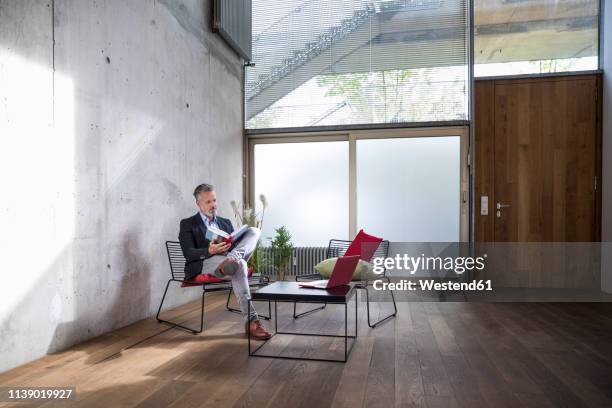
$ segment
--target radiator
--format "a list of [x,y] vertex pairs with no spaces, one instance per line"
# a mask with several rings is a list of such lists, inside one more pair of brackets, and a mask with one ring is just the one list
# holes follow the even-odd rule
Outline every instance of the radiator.
[[[314,266],[322,260],[326,259],[327,247],[296,247],[293,251],[291,267],[285,276],[298,276],[316,273]],[[262,247],[263,258],[268,261],[264,261],[258,270],[265,275],[269,276],[274,279],[278,278],[278,273],[272,265],[272,261],[275,256],[274,251],[269,247]]]

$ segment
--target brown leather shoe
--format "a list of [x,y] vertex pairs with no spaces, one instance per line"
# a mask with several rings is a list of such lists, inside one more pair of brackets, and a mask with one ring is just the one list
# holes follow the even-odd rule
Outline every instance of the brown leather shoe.
[[258,340],[267,340],[273,336],[267,331],[259,320],[253,320],[246,323],[245,326],[245,331],[247,332],[247,336],[250,333],[251,338]]

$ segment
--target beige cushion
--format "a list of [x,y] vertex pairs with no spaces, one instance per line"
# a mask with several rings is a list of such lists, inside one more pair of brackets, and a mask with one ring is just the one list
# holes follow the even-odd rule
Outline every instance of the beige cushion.
[[[368,279],[377,279],[379,276],[373,272],[373,266],[371,263],[364,261],[360,259],[353,275],[352,281],[356,281]],[[338,258],[335,257],[324,260],[320,262],[314,267],[315,271],[319,273],[324,279],[329,279],[329,278]]]

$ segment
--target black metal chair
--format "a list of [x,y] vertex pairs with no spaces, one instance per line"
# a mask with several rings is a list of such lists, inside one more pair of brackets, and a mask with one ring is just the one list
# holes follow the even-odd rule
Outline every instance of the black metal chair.
[[[178,327],[196,334],[202,333],[204,326],[205,293],[224,290],[228,290],[228,296],[226,304],[226,309],[232,312],[241,314],[240,310],[229,306],[232,290],[231,281],[222,281],[202,282],[191,280],[186,280],[184,272],[185,260],[179,242],[171,241],[166,241],[166,246],[170,268],[171,276],[167,283],[156,317],[157,321],[161,323],[166,323]],[[177,282],[181,283],[181,287],[201,286],[203,291],[202,294],[200,324],[199,330],[190,328],[175,322],[168,321],[160,318],[161,309],[171,282]],[[266,285],[269,281],[268,277],[260,276],[251,276],[249,279],[249,285],[254,286],[261,286]],[[268,316],[260,315],[260,318],[270,320],[271,306],[269,301],[268,306],[269,311]]]
[[[368,286],[373,284],[373,280],[365,279],[357,281],[353,281],[357,288],[365,291],[367,312],[368,325],[372,328],[389,319],[397,315],[397,309],[393,291],[389,290],[393,306],[393,313],[378,320],[377,322],[371,323],[370,307],[370,303]],[[326,258],[338,257],[343,256],[352,241],[332,239],[329,243],[326,255]],[[387,258],[389,249],[389,241],[382,241],[377,249],[374,253],[373,258]],[[298,318],[311,313],[325,308],[327,304],[296,314],[296,302],[294,302],[293,318]],[[305,281],[323,279],[319,273],[297,276],[295,281]],[[386,270],[376,279],[386,280],[390,284],[390,279],[386,274]]]

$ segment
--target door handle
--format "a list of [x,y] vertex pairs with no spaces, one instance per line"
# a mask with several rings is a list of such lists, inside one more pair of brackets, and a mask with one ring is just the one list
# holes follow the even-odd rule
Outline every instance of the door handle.
[[496,209],[501,210],[499,209],[511,207],[511,205],[509,204],[502,204],[498,202],[496,205]]

